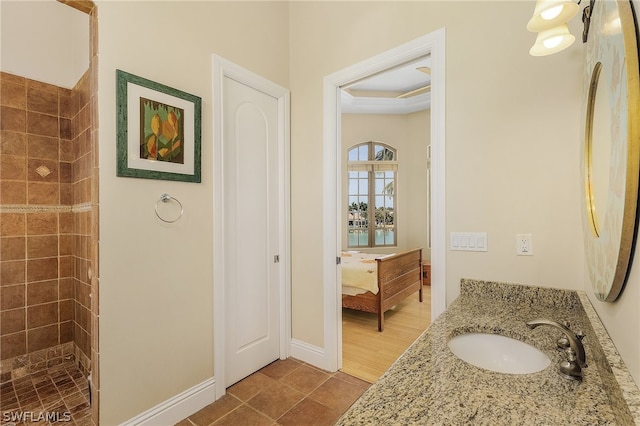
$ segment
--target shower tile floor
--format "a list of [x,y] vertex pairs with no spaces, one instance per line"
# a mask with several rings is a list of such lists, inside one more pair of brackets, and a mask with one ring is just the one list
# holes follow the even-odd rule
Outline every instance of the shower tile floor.
[[341,372],[329,373],[292,358],[272,363],[227,389],[226,395],[180,422],[175,426],[217,426],[258,425],[325,426],[333,425],[344,411],[371,385],[367,382]]
[[91,408],[89,404],[89,393],[87,380],[77,367],[74,361],[67,361],[50,368],[14,379],[0,385],[0,425],[35,425],[40,426],[51,424],[78,425],[91,425]]

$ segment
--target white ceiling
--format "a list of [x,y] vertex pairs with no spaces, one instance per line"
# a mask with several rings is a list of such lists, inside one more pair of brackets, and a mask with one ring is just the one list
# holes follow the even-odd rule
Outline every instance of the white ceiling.
[[422,67],[431,68],[431,57],[428,56],[377,74],[342,87],[342,113],[398,114],[405,114],[430,108],[430,90],[411,96],[398,98],[398,95],[405,94],[411,91],[429,86],[431,82],[431,75],[417,69]]

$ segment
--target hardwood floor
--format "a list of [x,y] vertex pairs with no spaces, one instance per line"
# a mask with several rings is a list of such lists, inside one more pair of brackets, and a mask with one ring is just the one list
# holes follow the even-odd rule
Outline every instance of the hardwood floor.
[[371,383],[375,382],[424,330],[429,326],[431,318],[431,287],[423,285],[423,302],[419,303],[417,292],[385,313],[385,324],[383,332],[377,332],[377,315],[343,308],[342,316],[343,334],[342,372],[362,379]]

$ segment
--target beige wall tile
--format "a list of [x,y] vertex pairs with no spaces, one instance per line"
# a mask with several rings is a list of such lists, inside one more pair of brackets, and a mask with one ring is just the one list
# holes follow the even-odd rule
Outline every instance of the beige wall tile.
[[4,155],[9,155],[26,156],[26,134],[18,132],[10,131],[0,131],[0,153]]
[[59,329],[58,324],[27,330],[27,351],[32,352],[54,346],[59,343]]
[[5,180],[26,180],[27,173],[26,172],[27,168],[25,158],[19,156],[3,155],[0,159],[0,179]]
[[37,305],[27,307],[27,329],[30,329],[59,323],[58,306],[58,302],[56,302]]
[[39,135],[28,135],[27,144],[27,149],[29,158],[58,160],[59,156],[59,139],[56,137],[50,137]]
[[59,278],[68,277],[72,277],[74,273],[74,262],[72,256],[59,256]]
[[50,303],[58,300],[58,279],[31,283],[27,283],[27,303],[29,307],[37,304]]
[[71,298],[66,300],[60,300],[60,311],[59,313],[60,317],[60,322],[70,321],[74,319],[74,306],[75,302]]
[[68,299],[72,299],[74,296],[74,278],[70,277],[59,278],[59,296],[60,300]]
[[25,308],[17,308],[19,309],[7,310],[0,312],[0,335],[5,335],[14,333],[26,330],[25,321]]
[[73,91],[68,89],[62,88],[58,88],[59,112],[59,117],[71,119],[75,114],[72,104]]
[[27,182],[27,202],[31,205],[59,205],[59,198],[60,188],[58,183],[49,183]]
[[5,310],[20,308],[25,306],[25,284],[18,284],[16,285],[4,286],[0,287],[0,310],[4,311]]
[[57,138],[59,135],[59,121],[57,116],[44,114],[30,111],[27,111],[26,118],[26,127],[27,133]]
[[38,281],[49,280],[58,278],[58,260],[56,256],[51,258],[37,259],[32,259],[27,261],[27,283]]
[[60,162],[59,165],[59,178],[61,183],[72,183],[73,181],[72,168],[72,163],[66,162]]
[[0,204],[26,204],[27,196],[27,186],[26,181],[0,181]]
[[46,235],[44,236],[29,236],[27,239],[27,259],[50,257],[58,256],[58,235]]
[[58,216],[56,213],[44,212],[39,212],[37,213],[32,213],[28,214],[26,219],[27,227],[27,235],[39,235],[58,234]]
[[68,255],[73,255],[73,239],[71,235],[65,234],[60,234],[58,237],[58,251],[59,255],[63,256]]
[[71,342],[74,340],[73,330],[74,332],[74,323],[75,322],[71,321],[60,322],[60,343],[64,343]]
[[2,106],[0,109],[0,130],[14,131],[19,132],[26,132],[26,110]]
[[26,239],[23,237],[0,237],[0,260],[4,261],[25,259],[26,247]]
[[0,337],[0,359],[6,359],[11,358],[22,355],[26,353],[26,332],[20,332]]
[[0,262],[0,286],[6,286],[14,284],[21,284],[25,283],[26,271],[26,260],[18,260],[14,261],[4,261]]
[[59,114],[58,89],[56,86],[32,80],[27,80],[27,110],[56,116]]
[[59,233],[73,233],[73,217],[74,213],[70,212],[60,212],[59,215]]
[[0,213],[0,236],[22,236],[25,234],[26,226],[26,214],[22,213]]
[[4,106],[8,106],[20,109],[26,109],[26,87],[24,78],[3,73],[3,77],[0,84],[0,105]]

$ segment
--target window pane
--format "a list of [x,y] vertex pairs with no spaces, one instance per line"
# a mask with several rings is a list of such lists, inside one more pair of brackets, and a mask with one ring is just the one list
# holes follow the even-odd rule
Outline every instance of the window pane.
[[358,179],[358,193],[361,194],[367,194],[368,192],[368,180],[364,179],[360,179],[359,181]]
[[357,179],[350,179],[348,183],[349,189],[348,187],[348,192],[349,196],[353,195],[357,195],[358,181]]
[[385,182],[385,180],[383,179],[375,179],[375,193],[378,194],[384,194]]
[[395,155],[394,151],[388,148],[381,145],[375,145],[374,150],[374,159],[377,161],[391,161],[395,159]]
[[368,156],[369,148],[368,144],[364,144],[366,145],[362,145],[359,147],[359,151],[358,160],[360,161],[364,161],[368,160]]
[[350,196],[349,199],[348,228],[348,247],[368,247],[368,222],[367,218],[368,212],[368,207],[367,203],[368,197],[356,196]]

